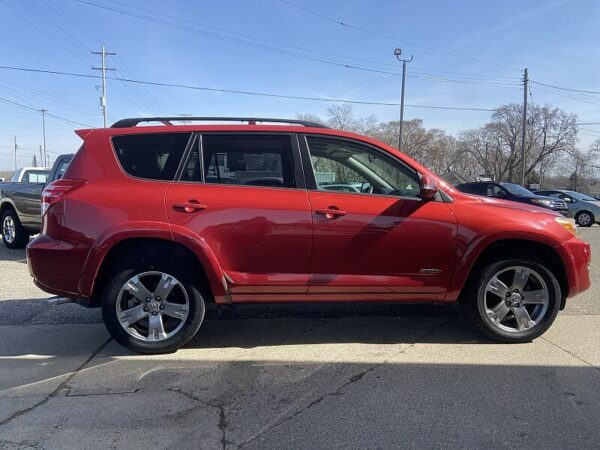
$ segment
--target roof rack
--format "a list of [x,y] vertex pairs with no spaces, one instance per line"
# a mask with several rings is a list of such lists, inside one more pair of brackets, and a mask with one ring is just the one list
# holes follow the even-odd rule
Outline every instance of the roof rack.
[[175,117],[160,117],[138,118],[129,118],[120,120],[114,123],[110,128],[129,128],[134,127],[143,122],[159,122],[168,126],[173,125],[172,121],[204,121],[227,122],[246,122],[250,125],[254,125],[258,123],[282,123],[302,125],[306,127],[321,128],[330,128],[324,125],[314,122],[291,119],[265,118],[231,117],[197,117],[177,116]]

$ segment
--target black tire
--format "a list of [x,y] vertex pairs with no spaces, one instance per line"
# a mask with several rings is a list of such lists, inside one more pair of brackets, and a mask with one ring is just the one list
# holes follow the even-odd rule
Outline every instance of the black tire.
[[[9,208],[3,212],[0,223],[2,234],[2,239],[5,246],[11,249],[20,249],[26,247],[27,243],[29,242],[30,234],[25,230],[20,221],[17,213],[13,208]],[[5,231],[5,223],[9,220],[11,220],[14,227],[14,236],[11,238]]]
[[588,211],[579,211],[575,217],[575,222],[576,220],[577,225],[584,227],[589,227],[593,225],[595,223],[595,219],[592,213]]
[[[205,316],[205,300],[208,296],[195,278],[182,262],[173,260],[166,255],[143,254],[129,256],[114,268],[105,285],[102,296],[102,313],[105,325],[113,338],[123,346],[136,352],[150,354],[170,353],[175,351],[192,339],[199,329]],[[187,317],[183,322],[183,326],[173,335],[162,340],[151,342],[139,339],[127,332],[121,324],[117,315],[117,301],[122,287],[134,276],[149,271],[163,272],[176,278],[185,290],[189,301],[189,311]]]
[[[531,257],[525,256],[489,262],[478,269],[470,278],[461,295],[460,305],[464,315],[471,324],[483,335],[493,340],[506,343],[518,343],[529,342],[543,334],[555,320],[561,305],[561,291],[557,279],[544,263]],[[534,270],[542,277],[548,290],[548,305],[542,317],[537,321],[536,325],[523,331],[506,331],[494,326],[486,316],[482,304],[486,286],[493,276],[503,270],[515,266],[523,266]]]

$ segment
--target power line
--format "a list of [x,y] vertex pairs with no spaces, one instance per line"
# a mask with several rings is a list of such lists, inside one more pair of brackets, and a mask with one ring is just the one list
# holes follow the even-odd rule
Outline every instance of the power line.
[[[320,57],[264,45],[253,42],[246,41],[239,38],[220,35],[213,32],[204,31],[188,26],[181,25],[169,21],[143,15],[136,12],[141,9],[136,7],[135,11],[130,11],[100,4],[85,0],[75,0],[76,2],[92,6],[135,18],[174,27],[178,29],[196,34],[221,40],[232,43],[301,59],[331,65],[348,69],[401,76],[400,72],[395,72],[377,68],[327,59]],[[490,81],[464,80],[445,78],[441,78],[434,76],[429,76],[407,75],[410,77],[424,79],[429,81],[450,82],[487,85],[510,86],[518,85],[515,83],[509,84],[505,82],[501,83],[495,83]],[[173,18],[173,16],[153,12],[153,14],[165,17]],[[117,4],[124,5],[123,3],[107,0]]]
[[[225,89],[183,84],[139,80],[117,77],[108,77],[108,79],[122,82],[155,86],[177,88],[210,92],[214,92],[267,97],[288,99],[338,103],[384,106],[399,106],[399,103],[387,102],[379,102],[317,97],[289,95],[245,90]],[[11,66],[0,66],[0,70],[12,70],[74,77],[98,79],[102,77],[96,75],[84,74],[52,70],[27,68]],[[408,105],[407,103],[406,107],[433,109],[458,110],[467,111],[484,111],[491,112],[495,110],[491,108],[459,107],[428,105]]]
[[[71,124],[74,124],[78,126],[82,125],[89,128],[95,128],[91,125],[79,122],[60,116],[52,114],[45,112],[46,116],[51,117],[57,120]],[[0,97],[0,102],[2,102],[38,113],[41,111],[37,109],[5,98]]]
[[578,93],[593,94],[600,94],[600,91],[586,90],[569,88],[557,86],[540,82],[534,81],[532,81],[532,83],[548,87],[559,90],[574,92]]
[[401,39],[397,37],[389,35],[351,24],[336,18],[334,18],[297,4],[286,0],[279,0],[280,2],[292,7],[299,9],[345,28],[351,29],[396,42],[401,42],[412,46],[430,51],[471,61],[503,68],[516,71],[521,71],[519,69],[502,64],[462,55],[452,52],[442,50],[432,47]]

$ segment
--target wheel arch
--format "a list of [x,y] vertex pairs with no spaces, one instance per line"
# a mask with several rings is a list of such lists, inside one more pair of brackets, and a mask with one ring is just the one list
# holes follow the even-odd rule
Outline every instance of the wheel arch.
[[[561,291],[561,309],[563,309],[569,293],[569,286],[566,268],[561,257],[554,247],[548,243],[530,239],[518,238],[504,238],[493,241],[482,247],[476,257],[472,258],[472,262],[469,266],[463,260],[462,273],[455,274],[448,300],[457,300],[470,282],[477,273],[479,268],[492,261],[517,255],[521,255],[533,256],[537,259],[545,262],[549,269],[556,277],[559,283]],[[454,293],[454,298],[450,297]]]
[[197,246],[191,247],[168,236],[154,237],[128,236],[121,239],[115,240],[97,258],[97,262],[90,264],[93,275],[86,286],[80,286],[80,292],[90,298],[90,306],[99,306],[102,290],[111,272],[120,255],[126,254],[150,252],[157,253],[166,257],[172,255],[183,260],[186,266],[191,268],[193,272],[198,274],[200,282],[206,283],[212,296],[207,300],[212,302],[216,299],[222,301],[226,293],[222,272],[219,266],[215,267],[215,262],[205,253],[207,249],[202,249]]

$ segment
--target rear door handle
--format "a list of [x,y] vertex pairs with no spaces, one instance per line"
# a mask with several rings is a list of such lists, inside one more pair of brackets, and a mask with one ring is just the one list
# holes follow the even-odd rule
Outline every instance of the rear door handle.
[[347,214],[346,211],[341,210],[336,207],[332,206],[328,207],[330,208],[323,209],[319,209],[315,210],[315,213],[321,215],[325,216],[328,219],[333,219]]
[[189,200],[188,202],[184,202],[178,203],[173,204],[173,209],[179,212],[192,213],[199,212],[206,209],[206,205],[201,204],[196,200]]

